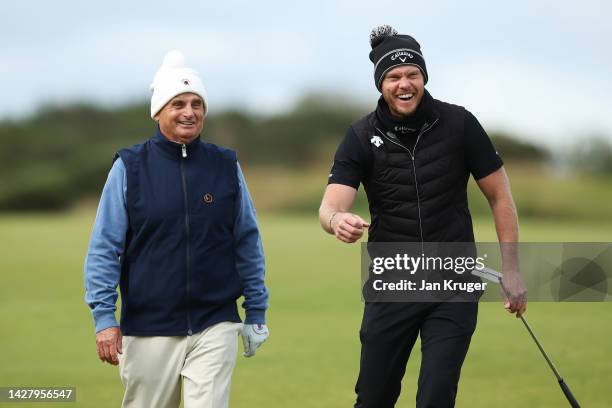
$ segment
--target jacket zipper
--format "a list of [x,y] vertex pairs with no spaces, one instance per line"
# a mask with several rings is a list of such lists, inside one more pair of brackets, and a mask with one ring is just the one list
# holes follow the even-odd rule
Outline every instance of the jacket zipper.
[[[184,160],[180,160],[180,167],[182,183],[185,212],[186,245],[186,279],[187,307],[187,318],[188,330],[187,334],[190,336],[193,334],[191,322],[190,309],[189,305],[190,301],[190,225],[188,201],[184,165]],[[186,145],[182,143],[181,147],[183,159],[187,158]]]
[[402,144],[397,142],[390,138],[383,132],[377,128],[376,129],[385,139],[408,152],[411,158],[413,170],[413,174],[415,183],[415,187],[417,198],[417,205],[419,224],[419,230],[420,238],[421,242],[422,252],[424,252],[424,239],[422,225],[420,198],[416,171],[415,158],[415,154],[418,143],[422,135],[423,135],[433,127],[437,123],[438,119],[436,118],[431,125],[423,127],[419,133],[413,149],[412,151]]

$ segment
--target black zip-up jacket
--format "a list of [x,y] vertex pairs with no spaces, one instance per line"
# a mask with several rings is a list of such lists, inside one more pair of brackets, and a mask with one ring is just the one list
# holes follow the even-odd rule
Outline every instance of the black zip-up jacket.
[[360,119],[351,126],[363,148],[371,150],[373,155],[372,169],[363,181],[372,218],[369,233],[369,242],[474,242],[472,221],[467,200],[467,184],[470,174],[465,162],[465,142],[464,121],[467,111],[462,107],[446,103],[432,98],[433,109],[428,113],[425,125],[420,131],[414,148],[405,147],[395,135],[384,131],[373,112]]

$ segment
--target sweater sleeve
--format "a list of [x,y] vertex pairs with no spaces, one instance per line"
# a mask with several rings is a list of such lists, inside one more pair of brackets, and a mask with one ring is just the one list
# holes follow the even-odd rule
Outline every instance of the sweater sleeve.
[[239,184],[239,196],[236,201],[236,217],[233,230],[236,259],[236,269],[243,282],[244,290],[243,294],[245,299],[242,305],[246,313],[245,324],[265,324],[265,313],[268,306],[268,291],[265,286],[264,280],[265,270],[265,263],[263,249],[254,207],[242,171],[237,163],[237,172]]
[[126,192],[127,188],[126,171],[122,161],[119,157],[114,163],[110,171],[102,193],[84,265],[85,295],[85,300],[92,311],[96,332],[118,325],[115,315],[116,303],[118,296],[117,287],[119,283],[121,269],[120,258],[123,254],[128,226],[128,217],[126,203]]

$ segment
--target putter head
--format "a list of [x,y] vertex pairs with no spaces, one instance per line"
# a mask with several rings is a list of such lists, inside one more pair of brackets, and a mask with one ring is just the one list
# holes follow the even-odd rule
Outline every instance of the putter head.
[[499,272],[489,268],[485,266],[484,268],[480,269],[473,269],[470,274],[477,276],[495,283],[500,283],[502,278],[502,274]]

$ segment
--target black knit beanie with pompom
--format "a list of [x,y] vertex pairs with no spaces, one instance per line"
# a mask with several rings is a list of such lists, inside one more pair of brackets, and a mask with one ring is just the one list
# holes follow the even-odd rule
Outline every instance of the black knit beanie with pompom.
[[380,92],[383,79],[388,71],[398,66],[405,65],[413,65],[418,67],[421,71],[423,75],[425,84],[428,80],[427,71],[425,61],[421,51],[420,45],[411,35],[401,35],[392,27],[388,25],[383,25],[373,29],[370,35],[370,42],[372,49],[369,55],[370,59],[374,65],[374,76],[376,87]]

